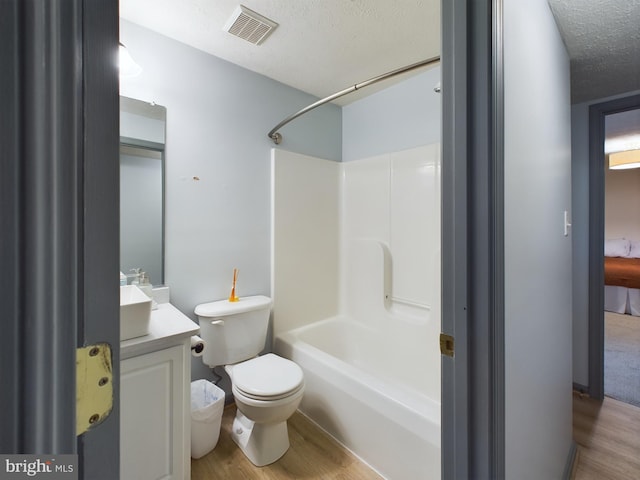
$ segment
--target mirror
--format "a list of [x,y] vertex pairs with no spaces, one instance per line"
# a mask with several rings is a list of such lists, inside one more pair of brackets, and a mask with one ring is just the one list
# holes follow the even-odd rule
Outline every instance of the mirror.
[[149,274],[152,285],[164,285],[164,187],[166,107],[125,97],[120,97],[120,270],[131,280],[131,269],[140,268]]

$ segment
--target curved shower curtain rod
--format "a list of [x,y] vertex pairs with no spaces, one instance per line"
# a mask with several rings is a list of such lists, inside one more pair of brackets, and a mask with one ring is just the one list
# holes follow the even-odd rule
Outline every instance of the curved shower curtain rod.
[[277,131],[282,127],[298,117],[324,104],[332,101],[338,98],[370,85],[406,72],[422,67],[440,62],[440,57],[436,56],[386,73],[372,78],[335,93],[316,102],[287,117],[277,125],[268,133],[268,137],[272,139],[275,144],[280,144],[282,140],[282,135]]

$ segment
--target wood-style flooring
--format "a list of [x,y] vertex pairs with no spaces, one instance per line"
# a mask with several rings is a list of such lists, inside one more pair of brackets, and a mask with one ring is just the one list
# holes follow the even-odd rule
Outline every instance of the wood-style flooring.
[[578,456],[575,463],[572,480],[640,480],[640,408],[606,397],[602,402],[574,393],[573,402],[573,425],[574,439],[578,446]]
[[[192,480],[216,480],[255,479],[272,480],[297,479],[370,480],[382,478],[305,417],[297,412],[290,418],[288,424],[291,447],[283,457],[273,464],[263,467],[255,467],[242,453],[231,439],[230,432],[236,406],[231,405],[225,408],[222,423],[222,429],[217,447],[205,457],[191,462]],[[572,480],[640,480],[640,408],[607,397],[601,402],[575,393],[573,399],[573,425],[574,439],[579,447],[572,475]]]
[[256,467],[247,459],[230,437],[230,432],[236,408],[233,404],[226,407],[224,411],[219,442],[213,451],[200,459],[191,461],[191,480],[215,480],[252,479],[277,480],[286,479],[373,480],[382,478],[303,415],[297,412],[288,420],[288,429],[291,446],[282,458],[273,464],[262,467]]

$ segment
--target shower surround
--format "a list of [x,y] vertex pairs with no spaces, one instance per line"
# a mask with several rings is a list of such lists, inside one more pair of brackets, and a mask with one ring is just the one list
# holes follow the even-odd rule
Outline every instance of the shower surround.
[[440,357],[438,343],[440,328],[440,148],[438,143],[349,162],[339,163],[274,149],[272,153],[272,280],[274,348],[276,352],[297,362],[305,372],[306,389],[300,410],[387,478],[440,478]]

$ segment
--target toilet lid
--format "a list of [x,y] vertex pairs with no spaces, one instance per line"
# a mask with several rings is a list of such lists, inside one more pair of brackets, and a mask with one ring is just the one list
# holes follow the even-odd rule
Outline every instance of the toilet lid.
[[243,362],[233,367],[233,385],[241,392],[253,398],[266,398],[281,397],[300,388],[303,381],[303,371],[298,365],[291,361],[273,354],[268,354]]

